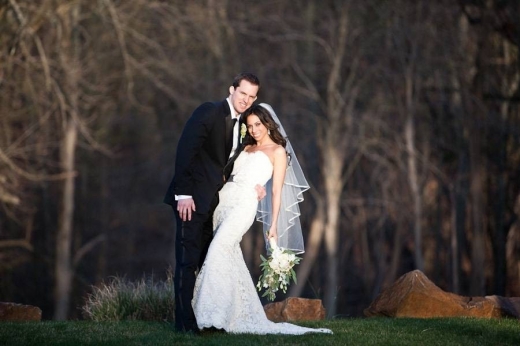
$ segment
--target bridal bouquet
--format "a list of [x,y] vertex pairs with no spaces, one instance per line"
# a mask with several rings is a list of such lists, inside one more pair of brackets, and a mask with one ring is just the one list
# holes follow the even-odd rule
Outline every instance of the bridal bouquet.
[[297,256],[291,251],[277,246],[276,242],[273,237],[270,240],[270,245],[272,250],[271,254],[267,259],[261,255],[262,262],[260,266],[262,270],[262,274],[259,279],[257,286],[258,291],[260,291],[264,288],[266,290],[262,296],[263,297],[267,296],[269,300],[273,301],[275,298],[275,294],[280,288],[285,294],[291,279],[296,283],[296,274],[293,267],[300,262],[301,258]]

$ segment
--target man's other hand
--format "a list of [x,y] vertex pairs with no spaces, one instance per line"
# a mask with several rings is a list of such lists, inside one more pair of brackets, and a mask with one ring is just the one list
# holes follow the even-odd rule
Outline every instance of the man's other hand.
[[257,192],[258,201],[262,200],[266,195],[266,190],[264,186],[257,184],[255,187],[255,188]]

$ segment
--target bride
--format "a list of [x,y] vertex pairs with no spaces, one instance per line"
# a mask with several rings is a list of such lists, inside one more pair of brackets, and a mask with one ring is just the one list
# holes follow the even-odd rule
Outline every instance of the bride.
[[[214,213],[214,237],[209,248],[205,261],[197,277],[192,304],[199,329],[212,328],[222,329],[230,333],[279,334],[332,333],[329,329],[315,329],[302,327],[287,323],[275,323],[268,320],[241,252],[240,241],[254,221],[256,214],[266,229],[263,234],[269,239],[275,238],[279,246],[303,253],[303,241],[299,219],[298,203],[302,200],[301,194],[308,186],[294,154],[286,151],[292,151],[290,144],[284,137],[285,133],[271,107],[265,104],[251,106],[242,116],[247,129],[244,139],[244,149],[236,159],[231,177],[219,193],[219,204]],[[267,195],[259,205],[255,186],[266,184]]]

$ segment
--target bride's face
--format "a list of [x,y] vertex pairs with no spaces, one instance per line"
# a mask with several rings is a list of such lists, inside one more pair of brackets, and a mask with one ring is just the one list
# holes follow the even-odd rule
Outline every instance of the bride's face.
[[262,139],[266,136],[267,136],[268,131],[265,125],[260,121],[259,117],[253,114],[251,114],[251,115],[247,117],[247,121],[246,121],[249,134],[254,138],[256,142],[262,141]]

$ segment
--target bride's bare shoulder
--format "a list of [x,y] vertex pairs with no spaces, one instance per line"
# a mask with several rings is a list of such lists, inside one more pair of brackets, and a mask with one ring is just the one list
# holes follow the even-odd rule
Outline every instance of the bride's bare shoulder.
[[284,147],[282,145],[278,145],[273,149],[274,153],[276,156],[281,155],[286,155],[286,151]]
[[278,145],[273,151],[273,161],[276,162],[280,162],[282,165],[287,159],[287,155],[286,151],[284,147],[280,145]]

